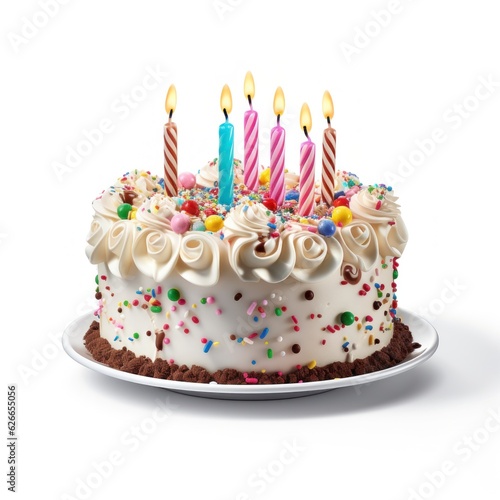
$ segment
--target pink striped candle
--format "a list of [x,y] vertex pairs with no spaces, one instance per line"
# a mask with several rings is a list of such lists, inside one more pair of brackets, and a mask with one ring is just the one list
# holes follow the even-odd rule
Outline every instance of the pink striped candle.
[[285,129],[280,124],[280,116],[284,113],[285,102],[284,95],[280,86],[275,92],[274,103],[274,111],[277,116],[277,125],[272,128],[270,136],[270,149],[271,153],[270,158],[270,189],[269,196],[276,201],[278,206],[283,205],[285,193],[285,186],[284,179],[285,171]]
[[312,125],[312,121],[308,104],[302,106],[300,117],[301,128],[302,128],[308,140],[301,144],[300,151],[300,170],[299,193],[299,215],[304,216],[308,216],[313,215],[314,211],[315,172],[314,168],[315,158],[315,144],[310,140],[309,133]]
[[254,81],[251,72],[248,72],[245,77],[244,90],[245,96],[248,100],[250,106],[250,110],[246,111],[244,115],[244,183],[249,190],[256,192],[259,187],[259,153],[258,148],[259,124],[258,113],[252,109],[252,101],[255,91]]
[[175,109],[177,99],[175,86],[171,85],[167,93],[165,104],[165,108],[168,115],[168,121],[164,126],[164,176],[165,194],[170,197],[177,196],[178,192],[177,187],[177,172],[178,168],[177,163],[177,127],[175,123],[171,121],[172,115]]
[[331,127],[331,122],[334,112],[333,102],[329,92],[325,91],[323,99],[323,113],[327,121],[328,127],[324,130],[323,137],[322,172],[321,198],[324,203],[329,206],[333,205],[335,187],[334,183],[336,163],[336,133],[335,129]]

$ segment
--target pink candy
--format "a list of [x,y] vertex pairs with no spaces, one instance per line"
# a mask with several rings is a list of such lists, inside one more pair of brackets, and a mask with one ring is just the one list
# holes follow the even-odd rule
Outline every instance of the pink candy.
[[190,172],[184,172],[179,174],[178,179],[178,180],[180,187],[182,187],[186,189],[193,189],[196,183],[196,178],[194,174]]
[[187,215],[182,213],[178,213],[173,216],[170,222],[173,231],[178,234],[182,234],[189,230],[190,226],[190,219]]

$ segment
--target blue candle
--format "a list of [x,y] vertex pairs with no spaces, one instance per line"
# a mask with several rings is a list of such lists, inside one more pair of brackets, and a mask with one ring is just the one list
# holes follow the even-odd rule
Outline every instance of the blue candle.
[[228,116],[232,109],[232,99],[229,87],[225,85],[222,90],[220,104],[226,120],[219,126],[219,157],[218,161],[219,173],[219,189],[218,204],[232,206],[234,197],[234,172],[233,168],[234,156],[234,127],[228,120]]

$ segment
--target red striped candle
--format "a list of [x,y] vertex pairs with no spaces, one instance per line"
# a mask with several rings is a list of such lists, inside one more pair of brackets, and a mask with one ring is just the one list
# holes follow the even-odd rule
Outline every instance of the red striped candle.
[[248,72],[245,79],[244,88],[245,97],[247,98],[251,109],[245,112],[244,117],[244,182],[247,188],[252,191],[258,191],[259,185],[259,155],[258,147],[259,125],[258,113],[252,109],[252,101],[255,91],[254,81],[251,72]]
[[333,205],[335,187],[334,184],[336,161],[336,133],[335,129],[331,127],[331,122],[334,112],[333,102],[330,93],[326,91],[323,98],[323,114],[327,120],[328,126],[324,131],[323,136],[322,172],[321,198],[323,202],[329,206]]
[[300,153],[300,171],[299,194],[299,215],[304,216],[308,216],[313,215],[315,206],[314,205],[315,175],[314,167],[315,159],[315,144],[310,140],[309,133],[312,125],[312,121],[308,104],[302,106],[300,117],[301,128],[302,128],[308,140],[301,144]]
[[165,104],[165,108],[168,115],[168,121],[164,126],[164,175],[165,195],[172,197],[177,196],[178,192],[177,187],[177,127],[175,123],[171,121],[172,115],[175,109],[177,99],[175,86],[171,85],[167,93]]
[[270,189],[269,196],[276,201],[277,205],[280,206],[284,203],[285,189],[284,177],[285,175],[285,129],[280,124],[280,116],[283,114],[285,105],[284,95],[280,86],[275,92],[274,103],[274,111],[277,116],[277,125],[272,128],[270,136]]

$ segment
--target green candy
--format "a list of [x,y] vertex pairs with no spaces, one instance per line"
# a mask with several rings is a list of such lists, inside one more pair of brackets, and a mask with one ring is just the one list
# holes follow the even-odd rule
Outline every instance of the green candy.
[[173,289],[168,290],[167,295],[169,300],[174,301],[175,301],[179,300],[180,296],[180,292],[176,289],[172,288]]
[[348,311],[345,312],[341,314],[341,321],[344,325],[348,326],[353,324],[355,320],[354,314]]
[[160,306],[151,306],[151,312],[156,313],[160,313],[162,311],[162,307]]
[[131,205],[127,203],[123,203],[117,207],[117,215],[118,215],[120,219],[124,219],[125,220],[129,218],[129,214],[132,209],[132,205]]
[[398,274],[398,270],[394,269],[393,272],[393,278],[394,280],[398,278],[399,272]]

